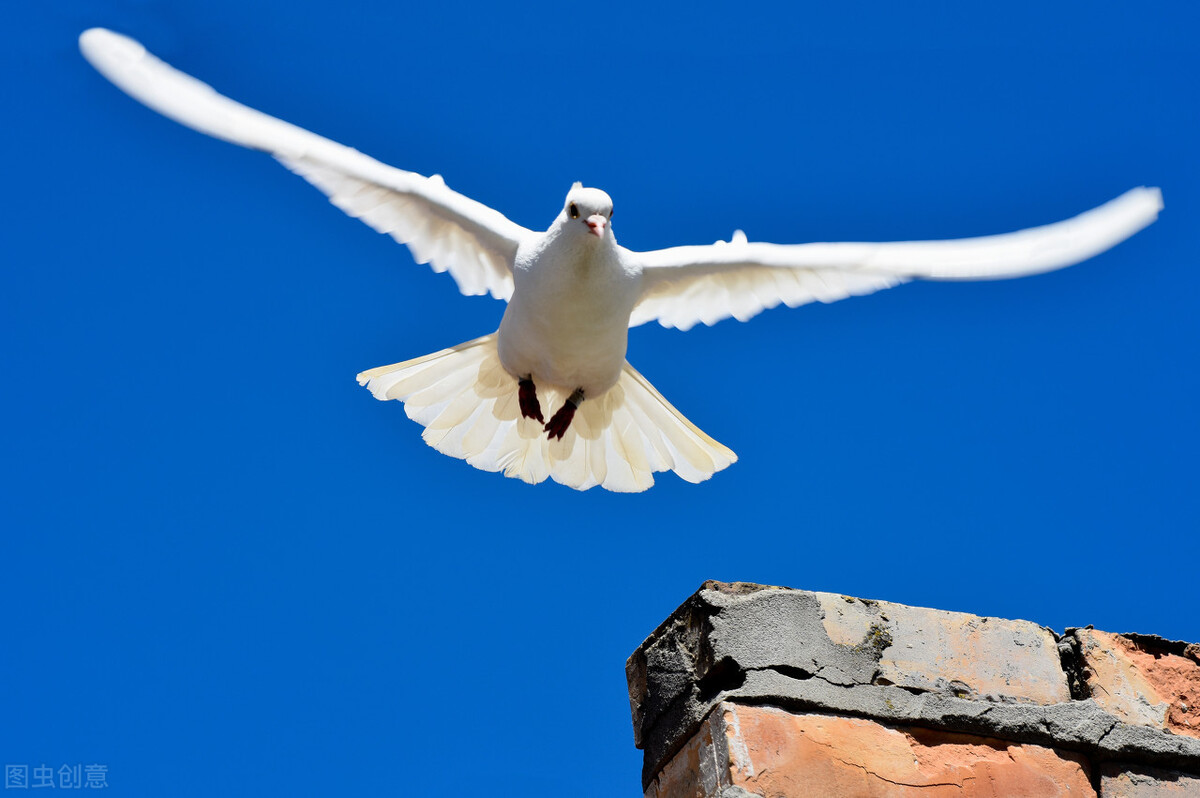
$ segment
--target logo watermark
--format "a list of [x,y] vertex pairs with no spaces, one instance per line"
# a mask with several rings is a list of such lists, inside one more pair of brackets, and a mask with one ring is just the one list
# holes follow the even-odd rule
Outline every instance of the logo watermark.
[[44,788],[67,789],[101,789],[110,787],[107,781],[108,766],[104,764],[63,764],[57,768],[43,763],[32,767],[27,764],[6,764],[4,771],[4,789],[35,789]]

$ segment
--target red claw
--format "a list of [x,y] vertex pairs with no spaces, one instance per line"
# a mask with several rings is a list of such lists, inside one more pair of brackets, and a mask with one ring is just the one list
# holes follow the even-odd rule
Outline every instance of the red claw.
[[576,410],[576,405],[568,400],[554,415],[544,428],[550,439],[561,439],[570,425]]
[[534,383],[528,379],[519,380],[519,390],[518,397],[520,407],[523,417],[531,418],[535,419],[539,422],[544,422],[544,418],[541,410]]

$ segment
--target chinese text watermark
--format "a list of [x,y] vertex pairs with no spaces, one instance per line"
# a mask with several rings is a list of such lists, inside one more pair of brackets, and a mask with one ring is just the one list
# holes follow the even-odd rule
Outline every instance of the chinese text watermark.
[[44,788],[67,789],[100,789],[110,787],[107,781],[108,766],[104,764],[64,764],[57,768],[43,763],[32,767],[27,764],[6,764],[4,772],[4,789],[35,789]]

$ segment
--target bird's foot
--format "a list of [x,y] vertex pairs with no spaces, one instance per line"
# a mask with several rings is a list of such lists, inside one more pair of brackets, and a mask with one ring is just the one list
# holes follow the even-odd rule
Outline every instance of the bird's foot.
[[539,422],[545,423],[536,392],[536,388],[531,379],[526,378],[519,381],[519,392],[518,396],[520,409],[523,417],[535,419]]
[[584,397],[582,389],[576,389],[562,406],[545,425],[544,429],[550,439],[561,439],[569,427],[579,405]]

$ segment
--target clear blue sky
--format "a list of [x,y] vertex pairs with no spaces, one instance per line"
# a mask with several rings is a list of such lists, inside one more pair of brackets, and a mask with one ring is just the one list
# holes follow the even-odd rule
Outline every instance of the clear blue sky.
[[[0,271],[4,438],[0,762],[107,764],[113,795],[638,795],[640,755],[633,747],[622,663],[645,635],[705,579],[750,580],[999,616],[1200,640],[1196,581],[1200,196],[1195,4],[1009,2],[969,12],[959,3],[688,4],[634,13],[608,3],[483,4],[96,0],[13,4],[0,31],[5,113],[4,267]],[[76,35],[94,24],[115,28],[236,98],[412,171],[433,174],[529,227],[545,228],[574,179],[611,192],[618,240],[636,250],[714,241],[741,227],[757,241],[886,240],[990,234],[1063,219],[1140,184],[1162,186],[1167,208],[1159,223],[1109,253],[1061,273],[996,284],[923,284],[681,333],[648,326],[632,333],[629,359],[683,412],[742,458],[700,487],[664,474],[649,493],[627,496],[527,485],[473,469],[427,448],[398,403],[378,403],[352,379],[359,370],[420,355],[494,330],[503,307],[489,298],[468,298],[266,157],[197,135],[146,110],[104,82],[77,54]]]

